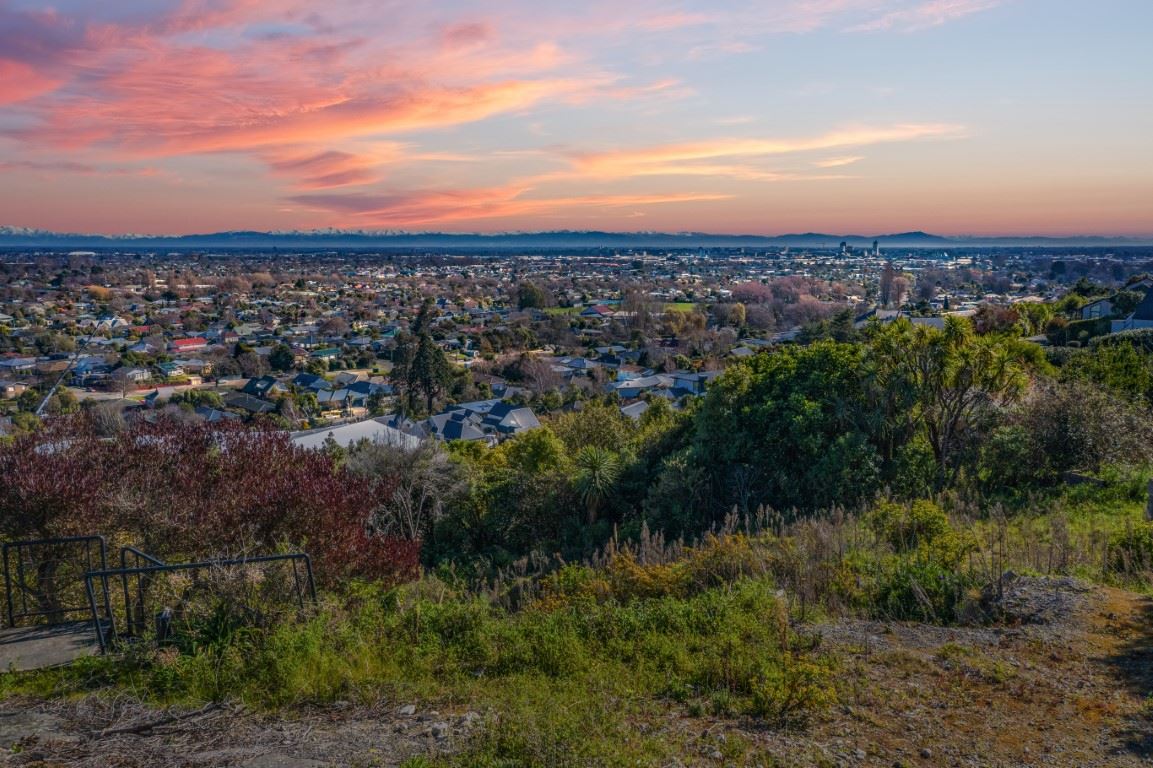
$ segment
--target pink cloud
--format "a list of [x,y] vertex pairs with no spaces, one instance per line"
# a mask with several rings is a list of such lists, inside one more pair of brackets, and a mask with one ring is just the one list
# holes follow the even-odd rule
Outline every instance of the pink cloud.
[[641,20],[638,25],[643,29],[657,31],[666,31],[710,23],[715,18],[706,14],[698,13],[676,12],[652,16]]
[[527,198],[530,187],[511,185],[499,187],[459,190],[418,191],[394,194],[350,193],[335,195],[301,195],[291,198],[292,202],[311,209],[335,213],[340,216],[340,223],[361,226],[408,226],[545,214],[568,209],[593,208],[626,208],[639,206],[725,200],[729,195],[699,194],[598,195],[585,195],[549,198]]
[[300,189],[313,190],[362,185],[381,180],[380,161],[376,158],[340,151],[331,150],[301,154],[296,151],[283,151],[267,155],[265,159],[274,173],[294,179],[294,186]]
[[61,84],[60,80],[39,72],[31,65],[18,61],[0,59],[0,105],[22,102],[55,90]]
[[102,166],[90,163],[73,161],[0,160],[0,171],[9,172],[31,172],[38,173],[48,176],[55,176],[59,174],[73,174],[99,176],[133,176],[146,177],[159,175],[159,171],[154,168],[138,168]]
[[[739,0],[702,14],[661,0],[640,0],[627,4],[594,0],[578,8],[516,1],[467,18],[400,1],[333,0],[322,5],[308,0],[151,0],[134,13],[131,4],[98,4],[70,14],[18,11],[0,0],[0,106],[16,120],[4,121],[4,136],[24,142],[25,148],[63,157],[55,168],[13,164],[0,166],[23,172],[85,173],[76,157],[101,174],[138,161],[227,152],[256,159],[268,169],[271,199],[286,192],[297,205],[351,218],[401,224],[543,215],[580,208],[607,209],[725,199],[688,190],[675,195],[564,194],[531,196],[535,184],[670,175],[768,181],[843,178],[759,168],[761,158],[824,150],[849,153],[853,147],[950,135],[956,128],[926,124],[853,129],[790,140],[709,139],[603,152],[572,152],[559,158],[555,149],[513,159],[472,146],[423,148],[414,133],[451,130],[493,118],[523,115],[526,135],[553,115],[532,113],[545,106],[607,107],[608,113],[642,105],[655,115],[675,99],[695,94],[688,83],[658,74],[627,78],[595,58],[607,47],[657,41],[680,56],[725,55],[752,50],[752,36],[838,27],[866,18],[876,29],[929,27],[995,4],[992,0],[784,0],[767,5]],[[385,196],[372,192],[386,174],[399,191]],[[464,161],[480,166],[447,169],[439,163]],[[668,137],[693,135],[667,123]],[[569,169],[542,175],[560,162]],[[814,164],[834,169],[836,158]]]
[[450,49],[471,48],[492,41],[495,37],[495,30],[490,24],[482,22],[464,22],[446,26],[441,30],[440,37],[443,46]]

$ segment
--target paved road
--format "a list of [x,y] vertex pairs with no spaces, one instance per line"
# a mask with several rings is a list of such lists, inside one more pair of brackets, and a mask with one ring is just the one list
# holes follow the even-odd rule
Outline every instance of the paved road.
[[84,621],[51,626],[40,626],[0,630],[0,671],[23,671],[63,665],[82,657],[95,654],[98,650],[98,642],[91,622]]

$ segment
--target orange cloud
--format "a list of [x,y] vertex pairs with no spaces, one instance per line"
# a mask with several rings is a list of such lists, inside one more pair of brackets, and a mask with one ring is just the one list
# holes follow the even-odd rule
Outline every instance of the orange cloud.
[[833,168],[842,167],[854,164],[864,159],[862,156],[843,156],[839,157],[833,157],[815,161],[813,165],[820,168]]
[[[637,127],[642,107],[666,137],[693,137],[693,121],[670,117],[670,100],[698,92],[696,69],[682,82],[656,70],[666,56],[726,55],[763,46],[762,36],[821,28],[902,29],[931,26],[996,4],[993,0],[737,0],[718,8],[656,0],[626,3],[593,0],[579,7],[514,0],[462,18],[453,8],[352,0],[120,0],[115,4],[77,3],[74,13],[20,11],[0,0],[0,100],[5,118],[0,138],[18,139],[31,157],[55,157],[53,163],[0,162],[0,168],[29,175],[60,173],[110,174],[139,160],[216,153],[244,155],[264,163],[271,178],[263,192],[274,202],[288,189],[291,202],[314,211],[389,225],[579,213],[580,208],[610,210],[728,199],[726,195],[684,193],[668,195],[568,194],[561,182],[671,175],[770,182],[849,178],[815,171],[849,165],[857,146],[961,135],[955,125],[919,124],[856,128],[796,139],[707,139],[612,151],[564,152],[535,143],[543,135],[584,141]],[[502,145],[484,130],[468,134],[456,145],[418,141],[411,133],[448,130],[494,117],[525,115],[524,139]],[[235,158],[204,159],[211,173],[190,181],[188,194],[223,195],[224,174],[206,179]],[[598,108],[605,117],[568,119],[536,108],[555,105]],[[768,158],[822,151],[792,170],[767,168]],[[244,190],[249,205],[262,182],[248,178]],[[387,172],[394,194],[372,194]],[[635,53],[647,67],[622,73]],[[534,188],[545,182],[559,182],[549,197]],[[450,170],[439,164],[468,162]]]
[[903,124],[886,127],[859,127],[840,130],[809,138],[774,140],[750,139],[729,139],[670,145],[642,149],[571,155],[575,170],[582,175],[603,178],[616,178],[643,175],[693,175],[699,161],[739,157],[754,158],[931,138],[956,137],[963,133],[959,126],[943,124]]
[[35,172],[50,177],[60,174],[66,174],[96,176],[135,176],[144,177],[161,175],[156,168],[137,168],[106,166],[101,166],[90,163],[74,161],[0,160],[0,171],[9,172]]
[[[511,81],[456,87],[420,85],[387,87],[381,92],[359,92],[342,85],[327,86],[307,79],[276,81],[260,73],[243,70],[229,55],[198,49],[181,68],[170,67],[167,62],[145,64],[109,78],[103,94],[88,99],[78,98],[58,106],[49,115],[49,124],[26,131],[23,135],[64,145],[105,144],[124,148],[140,154],[167,155],[228,151],[244,151],[284,145],[316,143],[458,125],[533,106],[544,100],[568,97],[597,86],[596,82],[562,79]],[[197,84],[193,89],[182,87],[191,80]]]

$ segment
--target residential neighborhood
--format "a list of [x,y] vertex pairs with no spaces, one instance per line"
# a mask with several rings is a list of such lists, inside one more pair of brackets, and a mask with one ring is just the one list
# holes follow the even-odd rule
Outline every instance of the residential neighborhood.
[[131,420],[168,412],[190,420],[263,422],[304,436],[347,425],[385,425],[415,439],[499,441],[538,426],[543,415],[576,408],[590,398],[610,398],[624,413],[637,416],[656,398],[678,409],[702,394],[727,365],[777,346],[854,333],[901,318],[940,329],[949,315],[968,317],[978,325],[1016,324],[1035,343],[1077,346],[1103,334],[1153,327],[1153,283],[1135,254],[1048,255],[1025,251],[887,253],[845,247],[799,251],[695,250],[502,254],[332,253],[328,254],[156,253],[46,254],[11,252],[0,255],[0,405],[5,433],[29,428],[37,415],[95,406]]

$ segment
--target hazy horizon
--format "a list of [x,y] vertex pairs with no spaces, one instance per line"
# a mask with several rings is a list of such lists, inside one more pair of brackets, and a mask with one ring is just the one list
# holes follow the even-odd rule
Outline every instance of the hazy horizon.
[[917,230],[963,237],[1153,237],[1153,156],[1148,3],[1120,0],[1107,10],[1065,0],[740,0],[723,4],[642,0],[629,4],[443,2],[426,5],[335,0],[320,10],[304,0],[126,0],[107,8],[76,0],[0,0],[0,220],[15,226],[66,232],[192,234],[237,230],[347,228],[469,233],[574,230],[729,233],[771,236],[805,232],[898,233]]
[[0,223],[0,237],[15,236],[25,233],[61,236],[97,237],[112,239],[156,239],[209,237],[233,233],[247,233],[272,236],[291,235],[307,236],[333,234],[352,234],[372,237],[407,236],[462,236],[467,237],[520,236],[524,237],[570,234],[596,234],[609,236],[638,237],[649,235],[660,237],[751,238],[770,240],[810,236],[834,239],[872,240],[922,235],[928,238],[937,238],[959,242],[1008,240],[1065,241],[1085,240],[1141,244],[1153,242],[1153,234],[1126,235],[1073,233],[1066,235],[1053,235],[1041,233],[1011,234],[982,232],[974,233],[934,232],[918,229],[895,232],[841,232],[825,230],[766,232],[732,232],[691,230],[597,229],[579,229],[559,227],[555,229],[498,229],[489,230],[362,227],[324,227],[269,229],[242,228],[227,230],[178,232],[146,231],[103,232],[68,230],[51,230]]

